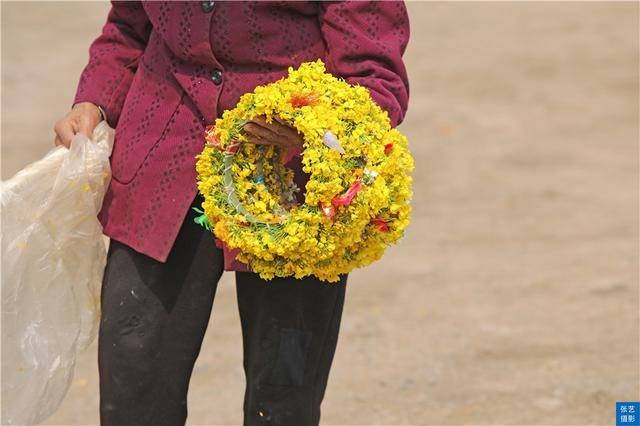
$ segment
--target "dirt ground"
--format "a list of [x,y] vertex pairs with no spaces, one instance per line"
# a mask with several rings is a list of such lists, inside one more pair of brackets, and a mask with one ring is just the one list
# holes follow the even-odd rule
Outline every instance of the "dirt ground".
[[[409,136],[416,161],[414,217],[406,238],[377,264],[351,274],[338,347],[323,408],[322,425],[613,425],[615,400],[639,400],[638,191],[638,3],[485,3],[425,3],[409,3],[412,39],[405,57],[411,81],[411,103],[402,130]],[[6,178],[50,149],[53,122],[68,109],[91,40],[98,34],[108,7],[101,3],[2,3],[2,178]],[[232,274],[226,274],[219,288],[206,339],[191,382],[188,425],[240,425],[243,385],[240,328]],[[81,359],[68,397],[47,425],[98,425],[97,355],[95,343]]]

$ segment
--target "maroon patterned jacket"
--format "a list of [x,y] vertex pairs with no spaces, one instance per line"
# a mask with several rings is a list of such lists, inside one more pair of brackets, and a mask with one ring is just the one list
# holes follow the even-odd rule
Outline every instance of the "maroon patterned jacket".
[[[402,121],[407,107],[409,86],[402,57],[409,39],[409,22],[404,2],[286,2],[282,1],[240,2],[207,1],[201,2],[143,2],[114,2],[101,35],[91,44],[89,61],[81,76],[74,103],[87,101],[102,106],[110,125],[116,129],[114,149],[111,159],[113,176],[100,215],[105,234],[159,261],[165,261],[196,193],[195,156],[202,150],[204,127],[237,103],[240,96],[258,85],[274,81],[286,75],[287,67],[321,58],[330,73],[367,87],[375,101],[388,112],[394,126]],[[247,266],[234,260],[234,253],[225,248],[225,270],[247,270]]]

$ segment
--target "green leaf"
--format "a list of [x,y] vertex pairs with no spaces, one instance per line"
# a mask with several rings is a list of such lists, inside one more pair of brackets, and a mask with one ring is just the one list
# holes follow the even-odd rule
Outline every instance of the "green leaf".
[[200,215],[194,218],[194,222],[199,225],[202,226],[209,231],[213,230],[212,229],[212,225],[205,213],[201,210],[196,207],[192,207],[192,209]]

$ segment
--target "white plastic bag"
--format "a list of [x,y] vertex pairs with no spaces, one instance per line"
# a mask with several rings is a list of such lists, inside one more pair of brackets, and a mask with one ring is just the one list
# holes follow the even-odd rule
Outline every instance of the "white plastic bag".
[[103,121],[96,127],[91,141],[81,134],[74,137],[70,149],[58,147],[49,152],[44,158],[30,165],[2,184],[0,193],[2,225],[2,425],[30,425],[39,423],[56,411],[71,384],[77,355],[88,346],[96,336],[100,311],[100,287],[106,259],[105,243],[97,216],[110,178],[109,158],[113,143],[113,130]]

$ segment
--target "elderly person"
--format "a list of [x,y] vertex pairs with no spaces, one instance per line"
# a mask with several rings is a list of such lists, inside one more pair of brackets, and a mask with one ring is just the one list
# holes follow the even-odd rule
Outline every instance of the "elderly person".
[[[117,130],[111,162],[113,176],[99,216],[105,234],[111,238],[101,296],[102,313],[98,343],[98,362],[100,382],[100,418],[102,426],[184,426],[187,415],[187,389],[208,323],[217,284],[223,270],[236,271],[236,285],[243,339],[245,376],[244,425],[266,424],[300,426],[317,425],[336,345],[345,296],[346,276],[337,284],[328,284],[316,278],[277,278],[268,282],[234,259],[234,254],[196,223],[191,208],[203,202],[196,189],[195,157],[204,146],[203,129],[236,103],[241,95],[286,75],[288,67],[321,58],[331,73],[368,88],[374,100],[389,114],[393,127],[402,121],[408,103],[408,80],[402,57],[409,38],[409,23],[404,2],[113,2],[102,32],[91,46],[88,66],[83,70],[71,111],[55,124],[56,144],[68,145],[77,131],[89,135],[102,118]],[[268,124],[258,119],[243,128],[254,142],[291,148],[302,143],[296,130],[281,123]],[[300,171],[299,155],[291,159],[290,166]]]

